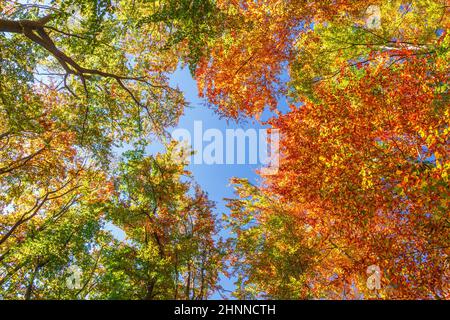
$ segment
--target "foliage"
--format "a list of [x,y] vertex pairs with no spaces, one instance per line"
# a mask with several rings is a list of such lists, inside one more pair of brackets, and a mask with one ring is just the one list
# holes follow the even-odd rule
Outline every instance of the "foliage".
[[[25,4],[14,1],[0,1],[0,189],[0,295],[8,299],[78,299],[99,298],[122,299],[204,299],[217,289],[217,277],[221,267],[221,249],[216,234],[218,228],[212,210],[213,204],[184,169],[185,164],[175,162],[174,145],[167,145],[167,153],[151,157],[141,151],[155,136],[167,140],[166,128],[176,124],[186,104],[180,91],[169,86],[169,74],[175,70],[179,62],[188,62],[188,56],[195,60],[194,45],[200,49],[206,24],[199,31],[195,28],[200,18],[190,19],[190,15],[166,14],[147,1],[134,1],[132,6],[128,1],[56,0],[52,1],[31,1]],[[115,169],[114,151],[119,147],[128,149],[134,144],[141,152],[132,153]],[[79,268],[80,283],[73,288],[66,283],[72,279],[74,267]],[[192,10],[205,6],[205,16],[215,7],[208,2],[199,2]],[[118,239],[116,232],[107,231],[114,225],[125,232],[125,239]],[[177,31],[169,30],[168,25],[176,26]],[[191,47],[182,41],[186,36]]]
[[144,157],[141,152],[128,152],[126,161],[119,166],[119,173],[116,180],[117,194],[106,207],[107,216],[113,224],[125,231],[127,242],[114,241],[111,247],[107,248],[100,273],[102,289],[99,298],[192,299],[205,299],[215,290],[218,273],[221,268],[221,252],[215,239],[218,231],[212,210],[214,205],[207,197],[206,193],[193,183],[190,173],[184,170],[184,165],[173,161],[173,149],[169,148],[168,152],[154,157]]
[[[335,0],[312,1],[284,0],[247,1],[213,0],[102,0],[0,1],[0,294],[7,299],[204,299],[219,290],[218,273],[230,271],[236,280],[235,298],[313,299],[322,298],[449,299],[449,140],[449,7],[446,0],[377,1]],[[223,217],[232,235],[225,244],[218,236],[219,226],[212,203],[180,162],[175,143],[167,143],[165,153],[150,156],[143,150],[157,137],[167,142],[167,128],[175,126],[186,105],[181,91],[169,85],[169,76],[180,65],[188,65],[206,102],[225,118],[237,120],[269,114],[265,125],[281,131],[279,172],[262,176],[262,183],[254,186],[244,179],[234,179],[236,198],[227,200],[231,214]],[[367,267],[375,265],[381,269],[381,289],[373,290],[367,286]],[[75,290],[68,285],[74,265],[80,268],[80,283]],[[117,147],[128,150],[119,161],[113,157]],[[291,108],[285,112],[278,104],[286,98]],[[123,231],[123,239],[109,229]]]
[[[253,27],[235,31],[229,43],[220,38],[211,59],[198,70],[199,83],[209,101],[230,117],[258,115],[269,105],[276,113],[267,123],[281,132],[280,146],[281,158],[278,174],[265,176],[259,189],[237,180],[238,199],[230,200],[233,217],[229,223],[235,235],[231,245],[237,254],[232,257],[239,287],[235,293],[239,296],[282,298],[448,298],[449,190],[448,177],[450,165],[449,153],[448,62],[448,8],[440,1],[412,1],[407,4],[398,1],[380,2],[381,26],[375,29],[366,26],[362,3],[341,3],[338,14],[331,14],[332,7],[324,4],[323,10],[311,10],[311,17],[302,14],[312,2],[283,3],[271,1],[244,5],[239,12]],[[380,266],[382,276],[382,290],[373,291],[367,288],[367,268],[372,265]],[[291,110],[284,114],[275,108],[279,94],[288,95],[291,100]],[[288,67],[289,79],[282,82],[284,65]],[[290,260],[292,251],[298,262]]]

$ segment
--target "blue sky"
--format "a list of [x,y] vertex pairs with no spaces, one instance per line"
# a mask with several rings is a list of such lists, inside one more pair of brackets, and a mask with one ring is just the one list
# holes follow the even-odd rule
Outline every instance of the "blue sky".
[[[189,104],[179,122],[178,126],[168,131],[172,131],[178,128],[186,129],[191,133],[192,139],[194,136],[193,130],[195,121],[202,121],[203,128],[203,132],[211,128],[220,130],[224,136],[227,129],[236,129],[240,128],[246,130],[251,128],[258,130],[267,127],[256,121],[251,119],[239,123],[222,118],[211,109],[206,106],[204,100],[198,96],[198,91],[197,84],[189,72],[188,68],[178,68],[171,78],[170,82],[173,87],[177,87],[183,91],[185,98]],[[188,168],[192,173],[196,181],[216,204],[215,212],[219,220],[223,214],[228,214],[229,210],[226,208],[224,198],[234,198],[234,192],[229,180],[233,177],[247,178],[252,184],[259,184],[260,178],[255,171],[263,166],[259,163],[255,165],[247,164],[217,164],[211,165],[191,163]],[[220,285],[229,292],[234,290],[234,279],[228,279],[222,275]],[[277,109],[282,112],[288,111],[287,103],[285,97],[279,99]],[[152,154],[163,151],[162,145],[156,143],[151,146],[148,151]],[[270,111],[265,111],[261,117],[261,121],[273,115]],[[229,236],[227,230],[223,230],[220,235],[225,238]],[[249,148],[247,142],[245,152],[247,160],[248,158]],[[214,299],[221,299],[220,295],[216,293],[211,297]],[[282,75],[283,80],[288,80],[287,72]],[[209,142],[204,142],[203,147],[209,144]],[[224,292],[225,296],[229,297],[228,292]]]
[[[169,129],[170,132],[179,128],[188,130],[193,138],[194,136],[194,121],[202,121],[203,133],[208,129],[218,129],[225,136],[226,129],[236,129],[240,128],[246,130],[251,128],[257,130],[266,127],[251,119],[238,123],[220,117],[211,109],[206,106],[204,100],[199,97],[196,81],[192,77],[187,68],[178,68],[175,73],[171,76],[170,82],[172,87],[177,87],[183,91],[185,98],[189,104],[179,122],[178,126]],[[258,184],[261,178],[256,174],[256,170],[261,168],[262,164],[216,164],[212,165],[191,163],[187,169],[192,172],[196,182],[208,193],[209,198],[216,203],[215,213],[220,220],[223,214],[228,214],[229,210],[226,208],[224,198],[234,198],[233,188],[229,182],[232,177],[236,177],[247,178],[251,183]],[[226,291],[223,295],[230,297],[227,291],[234,291],[234,280],[222,276],[220,280],[220,284]],[[147,148],[147,153],[154,154],[164,151],[163,144],[155,142]],[[106,227],[113,232],[118,239],[123,239],[125,235],[121,230],[112,225]],[[281,111],[287,111],[287,103],[280,99],[278,109]],[[225,238],[229,236],[227,230],[222,230],[220,236]],[[272,112],[263,112],[262,119],[267,118]],[[249,148],[247,142],[245,151],[246,159],[248,159]],[[221,299],[221,295],[217,293],[210,298],[217,299]],[[209,144],[209,142],[204,142],[203,147]]]
[[[240,128],[244,129],[251,128],[260,129],[261,125],[251,121],[244,123],[237,123],[220,118],[213,110],[209,109],[198,95],[197,84],[192,78],[188,70],[179,68],[172,76],[171,84],[178,87],[184,92],[186,100],[190,103],[190,107],[185,110],[185,115],[181,118],[177,128],[183,128],[189,130],[193,136],[194,121],[203,121],[203,131],[210,128],[219,129],[225,136],[225,130]],[[252,183],[257,183],[258,177],[255,172],[259,165],[226,165],[228,164],[219,165],[193,164],[191,163],[188,168],[194,176],[197,183],[209,194],[209,198],[216,202],[216,213],[220,218],[224,212],[226,214],[229,212],[225,206],[224,198],[230,198],[234,196],[233,189],[229,184],[230,177],[243,177],[248,178]],[[227,290],[234,290],[233,279],[229,279],[222,277],[220,284]],[[220,295],[216,294],[212,298],[220,299]],[[225,237],[228,236],[224,230],[221,235]]]
[[[172,86],[177,87],[182,90],[189,105],[186,109],[177,126],[169,130],[170,132],[178,128],[187,129],[194,138],[193,130],[195,121],[201,121],[203,126],[203,132],[211,128],[220,130],[225,137],[226,129],[236,129],[241,128],[245,130],[252,128],[257,130],[265,127],[255,121],[249,120],[244,123],[238,123],[221,118],[211,109],[205,106],[204,101],[199,97],[196,82],[192,77],[187,68],[179,68],[171,77],[170,81]],[[243,177],[248,179],[253,183],[258,183],[259,177],[255,171],[260,168],[260,164],[253,165],[247,164],[236,164],[232,165],[228,164],[216,164],[212,165],[191,163],[187,169],[192,172],[196,182],[208,193],[209,198],[216,203],[215,213],[220,220],[223,214],[228,214],[228,209],[226,208],[224,198],[231,198],[235,196],[233,190],[228,181],[233,177]],[[229,279],[222,275],[220,281],[220,285],[227,291],[222,294],[230,298],[228,291],[234,290],[234,279]],[[164,151],[163,144],[155,142],[147,148],[147,153],[154,154]],[[118,239],[122,240],[126,237],[123,231],[111,224],[107,224],[106,229],[111,230]],[[222,230],[220,236],[225,238],[229,236],[226,230]],[[221,295],[216,293],[210,298],[217,299],[222,299]],[[246,159],[248,159],[248,145],[245,151]],[[121,153],[127,147],[115,151]],[[206,142],[203,145],[203,147],[210,143]]]

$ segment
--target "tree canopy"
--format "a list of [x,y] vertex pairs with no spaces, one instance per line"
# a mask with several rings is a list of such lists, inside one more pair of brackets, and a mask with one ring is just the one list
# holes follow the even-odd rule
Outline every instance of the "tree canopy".
[[[222,272],[236,279],[235,297],[280,299],[365,298],[388,299],[449,299],[450,190],[449,65],[449,5],[447,0],[319,1],[277,0],[252,1],[246,0],[46,0],[20,1],[0,0],[0,295],[6,299],[205,299],[221,289],[218,279]],[[180,89],[170,85],[170,76],[180,65],[188,66],[206,103],[225,119],[239,122],[250,118],[280,133],[280,166],[275,174],[262,174],[258,186],[239,176],[232,180],[237,196],[228,200],[229,213],[223,218],[230,235],[225,242],[218,236],[221,224],[207,193],[198,186],[180,158],[178,144],[170,141],[168,130],[177,124],[187,104]],[[375,290],[366,284],[371,265],[382,272],[381,287]],[[151,155],[146,148],[155,141],[164,141],[165,152]],[[286,98],[290,110],[280,108]],[[123,231],[123,240],[111,228]]]

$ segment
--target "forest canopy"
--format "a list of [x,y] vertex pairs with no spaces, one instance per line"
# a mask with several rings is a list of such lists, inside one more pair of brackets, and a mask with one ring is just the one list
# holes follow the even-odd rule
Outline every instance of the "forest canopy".
[[[294,0],[45,0],[24,1],[0,0],[0,295],[6,299],[206,299],[223,290],[219,281],[222,273],[237,282],[232,296],[242,299],[450,299],[450,186],[449,30],[450,5],[447,0],[302,1]],[[169,134],[189,105],[180,89],[171,85],[170,76],[181,66],[188,67],[208,108],[229,121],[254,121],[280,132],[280,169],[273,175],[260,174],[260,184],[251,184],[245,176],[232,179],[236,197],[227,200],[228,212],[220,219],[219,212],[180,159],[179,149]],[[373,265],[384,275],[376,290],[367,284],[368,272]],[[165,152],[150,154],[147,148],[157,141],[164,144]],[[108,227],[113,226],[124,232],[126,238],[120,239]],[[288,100],[288,111],[280,107],[281,99]],[[229,235],[222,240],[222,227]]]

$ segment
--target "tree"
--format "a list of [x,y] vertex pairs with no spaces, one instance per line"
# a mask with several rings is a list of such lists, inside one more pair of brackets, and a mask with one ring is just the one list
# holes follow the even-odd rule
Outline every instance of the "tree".
[[[40,83],[51,90],[55,94],[62,95],[80,120],[78,131],[88,131],[94,118],[97,124],[93,130],[99,130],[102,136],[112,135],[111,128],[121,128],[125,134],[133,134],[139,127],[145,134],[153,130],[160,132],[166,126],[173,125],[181,113],[184,102],[180,92],[169,87],[167,74],[175,69],[179,59],[171,50],[161,51],[161,38],[165,36],[162,23],[148,24],[138,24],[142,16],[153,14],[152,9],[139,1],[133,6],[127,6],[125,2],[97,1],[52,1],[51,6],[43,5],[17,5],[2,6],[2,17],[0,24],[2,52],[2,77],[8,81],[15,81],[16,74],[22,74],[23,80],[20,84],[23,94],[30,93],[32,84]],[[79,136],[87,139],[93,135],[87,133]],[[117,140],[124,136],[118,135]]]
[[116,195],[106,207],[107,217],[117,226],[126,232],[126,241],[121,242],[115,241],[107,248],[101,261],[99,288],[94,295],[101,298],[142,299],[205,299],[218,288],[216,284],[218,275],[221,269],[222,252],[217,237],[218,228],[212,209],[214,205],[203,191],[193,182],[189,172],[185,171],[184,164],[173,160],[178,156],[173,143],[166,154],[160,154],[155,157],[146,157],[139,151],[127,153],[125,162],[120,165],[116,183]]
[[[0,268],[0,292],[6,298],[44,299],[48,298],[169,299],[205,299],[216,289],[218,274],[223,268],[223,242],[217,238],[218,225],[206,194],[195,184],[176,156],[176,146],[168,144],[166,153],[150,156],[143,151],[154,136],[165,137],[167,128],[176,124],[186,104],[179,90],[169,86],[168,76],[180,63],[189,65],[198,82],[200,92],[219,114],[230,119],[259,118],[267,107],[273,112],[265,124],[281,131],[281,161],[278,173],[262,176],[262,185],[254,186],[242,179],[234,180],[238,198],[229,200],[231,215],[226,222],[235,236],[227,242],[227,257],[237,281],[236,298],[448,298],[449,212],[449,101],[448,97],[449,25],[447,0],[375,1],[368,3],[354,0],[294,1],[163,0],[159,1],[63,0],[20,2],[0,0]],[[374,291],[367,284],[368,272],[380,269],[381,289]],[[116,167],[113,163],[114,147],[135,146]],[[105,229],[108,224],[124,230],[124,241]],[[79,268],[76,288],[67,285],[74,267]],[[279,98],[287,98],[291,108],[284,113],[278,108]]]
[[228,199],[228,206],[232,214],[226,219],[227,225],[234,236],[229,239],[227,244],[228,260],[234,277],[238,279],[236,283],[237,287],[233,295],[239,299],[304,299],[316,296],[310,281],[314,271],[313,265],[320,257],[320,249],[315,247],[315,242],[308,232],[308,227],[304,222],[293,214],[295,206],[286,205],[276,196],[272,196],[252,185],[246,179],[233,179],[238,199]]
[[[301,34],[294,44],[296,51],[296,56],[291,65],[291,88],[290,93],[294,96],[310,96],[314,94],[314,86],[320,81],[333,81],[343,69],[358,66],[382,59],[390,58],[391,65],[404,62],[409,56],[434,56],[444,49],[442,45],[442,33],[448,26],[449,20],[445,18],[448,10],[443,1],[412,1],[404,3],[400,1],[380,1],[366,7],[362,7],[358,14],[352,14],[344,13],[323,23],[316,23],[312,28]],[[379,19],[373,26],[370,19]]]
[[[216,286],[216,268],[213,272],[206,263],[219,268],[216,244],[212,239],[215,227],[210,208],[212,204],[200,188],[195,187],[195,196],[189,197],[185,185],[179,181],[178,194],[165,194],[164,203],[155,204],[156,214],[170,204],[171,196],[184,198],[187,208],[171,209],[172,219],[178,213],[188,220],[181,220],[187,231],[178,240],[178,225],[164,234],[164,219],[156,219],[153,226],[169,238],[167,246],[180,258],[151,257],[151,248],[136,248],[119,242],[104,226],[118,218],[118,212],[126,213],[126,200],[115,198],[114,180],[126,179],[113,170],[113,149],[127,144],[147,145],[154,135],[165,137],[167,127],[175,125],[186,104],[180,91],[169,86],[168,75],[175,70],[180,61],[194,64],[204,38],[203,33],[212,32],[206,26],[196,29],[199,18],[180,15],[180,9],[171,2],[164,4],[158,2],[134,1],[132,5],[126,1],[62,0],[23,3],[1,0],[0,5],[0,184],[1,191],[0,202],[0,290],[3,298],[47,299],[51,298],[66,299],[98,297],[109,298],[206,298]],[[109,277],[116,274],[116,265],[106,257],[122,259],[127,251],[140,253],[136,261],[127,261],[140,269],[139,263],[146,264],[147,276],[151,276],[164,288],[170,286],[172,291],[160,296],[145,287],[143,296],[136,287],[126,291],[105,285],[118,285]],[[74,266],[81,269],[81,287],[73,290],[65,284]],[[170,166],[169,179],[178,177],[172,164],[160,162],[170,158],[166,155],[155,161],[142,158],[141,162]],[[214,5],[200,0],[191,11],[204,7],[199,16],[206,16],[214,11]],[[122,226],[132,235],[139,233],[124,216]],[[130,190],[124,192],[133,197],[138,190],[130,186]],[[185,285],[181,277],[185,275],[190,279]],[[143,281],[147,278],[133,278],[129,281]],[[148,198],[156,196],[146,189]],[[135,241],[144,241],[138,237],[129,236]],[[150,223],[143,220],[138,228]],[[180,252],[170,246],[181,246]],[[172,266],[162,271],[161,265]]]
[[345,0],[333,1],[266,1],[262,2],[246,1],[227,1],[219,0],[216,5],[226,14],[224,18],[224,29],[221,37],[210,38],[210,54],[200,60],[196,73],[200,93],[205,96],[210,104],[215,106],[220,114],[235,119],[251,116],[259,116],[267,106],[276,112],[277,99],[286,93],[285,72],[286,66],[294,60],[296,53],[295,43],[302,32],[304,32],[313,21],[320,21],[335,17],[340,12],[344,10],[350,13],[358,12],[363,7],[360,1]]
[[[207,198],[207,194],[198,187],[184,168],[185,164],[175,160],[177,155],[173,143],[167,152],[153,157],[145,156],[142,151],[129,151],[119,166],[114,185],[110,184],[108,189],[102,188],[101,173],[87,172],[84,181],[77,180],[80,190],[76,193],[63,192],[67,199],[61,200],[62,195],[51,195],[46,204],[36,209],[31,223],[21,225],[2,249],[2,268],[1,289],[3,298],[48,299],[205,299],[220,288],[216,285],[222,262],[221,240],[217,238],[217,223],[212,211],[214,204]],[[118,239],[104,228],[106,224],[112,224],[125,232],[125,239]],[[71,286],[66,285],[74,271],[78,272],[77,285]],[[93,185],[95,177],[99,186]],[[11,220],[12,214],[5,217]]]
[[[354,275],[359,273],[362,279],[357,289],[364,291],[365,268],[375,263],[383,270],[385,292],[379,293],[391,298],[446,297],[448,288],[443,276],[448,252],[448,153],[448,110],[445,106],[445,95],[438,92],[446,73],[431,77],[421,58],[391,69],[374,70],[370,67],[351,71],[337,84],[333,86],[323,85],[316,89],[321,103],[309,102],[274,121],[274,125],[283,132],[282,146],[284,154],[279,174],[267,178],[268,188],[290,202],[296,203],[297,212],[328,244],[341,252],[343,266],[336,259],[329,261],[333,268],[341,268],[340,283],[352,284]],[[387,293],[389,284],[396,289]],[[360,71],[365,75],[355,79]]]
[[[259,33],[262,38],[257,43],[268,45],[272,43],[292,51],[290,56],[262,54],[241,70],[239,78],[216,76],[227,70],[220,67],[213,72],[200,70],[200,82],[205,78],[206,95],[212,103],[236,114],[259,114],[268,103],[266,97],[276,97],[278,93],[271,87],[277,80],[281,64],[287,63],[290,70],[290,80],[285,89],[289,94],[292,104],[290,112],[277,115],[267,122],[281,131],[281,152],[280,169],[276,175],[265,176],[261,188],[251,188],[250,197],[263,200],[234,200],[229,203],[237,214],[231,223],[236,233],[234,245],[245,258],[238,263],[238,271],[254,296],[316,298],[448,298],[448,185],[449,156],[448,143],[448,44],[446,6],[438,1],[414,1],[407,5],[392,1],[382,6],[381,30],[373,30],[351,19],[351,15],[328,15],[326,10],[313,17],[314,29],[303,28],[299,31],[300,37],[283,44],[271,39],[273,32],[263,33],[277,19],[257,20],[250,31],[244,29],[242,35]],[[297,257],[307,268],[301,268],[303,276],[281,273],[282,267],[265,269],[258,257],[251,257],[250,251],[262,252],[263,257],[281,242],[290,249],[293,238],[285,239],[286,229],[293,222],[284,222],[274,228],[272,221],[285,220],[287,215],[296,225],[291,233],[297,240]],[[381,268],[383,288],[375,293],[366,287],[367,269],[371,264]],[[256,85],[265,84],[269,94],[255,95],[252,101],[243,101],[246,81]],[[270,3],[245,7],[244,11],[271,12]],[[270,68],[275,73],[270,78],[260,69],[270,66],[265,57],[279,66]],[[240,50],[249,43],[233,42],[230,47]],[[295,266],[287,256],[276,261]],[[242,234],[261,241],[247,241]],[[232,87],[229,81],[241,82],[239,86]],[[287,5],[281,12],[293,9],[294,5]],[[274,202],[283,204],[282,209],[275,207]],[[215,69],[214,60],[207,67]],[[280,228],[283,232],[272,239]],[[270,244],[262,240],[272,237]],[[245,187],[237,186],[238,193]],[[312,253],[309,257],[302,252]]]
[[232,2],[228,1],[218,1],[219,8],[228,13],[224,21],[230,21],[229,26],[223,30],[223,35],[210,40],[211,53],[200,61],[196,74],[200,91],[207,99],[209,103],[217,108],[220,114],[236,119],[243,117],[260,116],[266,107],[277,113],[277,99],[287,95],[292,97],[292,103],[297,103],[302,100],[302,94],[311,94],[311,87],[320,80],[329,79],[337,75],[343,66],[350,66],[377,58],[377,53],[388,51],[401,62],[400,50],[409,49],[420,55],[433,52],[439,38],[436,33],[448,29],[448,7],[444,1],[417,0],[404,3],[400,1],[373,1],[370,5],[378,7],[381,15],[381,28],[375,30],[367,23],[373,14],[369,10],[369,5],[360,1],[345,0],[333,1],[273,1],[261,2],[247,1]]
[[[423,59],[413,59],[395,69],[366,67],[346,72],[334,86],[323,84],[315,89],[320,103],[308,101],[301,107],[272,121],[273,126],[282,132],[281,147],[283,154],[279,171],[276,175],[266,177],[263,192],[278,197],[278,201],[291,208],[290,213],[300,226],[306,226],[313,229],[308,233],[309,241],[318,238],[313,248],[320,253],[320,263],[314,267],[315,276],[308,279],[309,286],[314,286],[317,297],[330,297],[331,291],[339,296],[355,287],[366,297],[373,296],[365,287],[366,267],[377,264],[383,271],[383,289],[378,297],[397,298],[443,298],[448,296],[448,279],[445,273],[448,256],[448,201],[450,193],[448,187],[449,154],[448,149],[448,111],[445,92],[440,91],[446,73],[430,75]],[[303,240],[304,234],[297,237],[299,247],[310,248]],[[283,216],[270,205],[264,208],[277,217]],[[267,219],[260,226],[267,227]],[[250,210],[245,204],[241,210]]]

